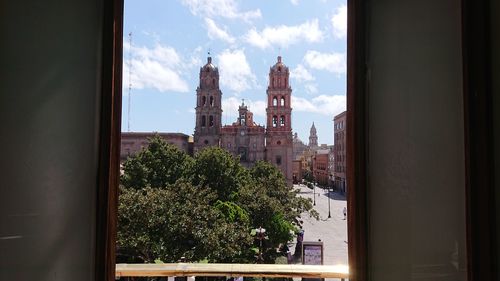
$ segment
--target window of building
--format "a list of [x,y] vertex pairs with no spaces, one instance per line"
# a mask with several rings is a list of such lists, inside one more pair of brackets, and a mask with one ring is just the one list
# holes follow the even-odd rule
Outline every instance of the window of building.
[[214,97],[212,96],[210,96],[210,106],[214,106]]
[[209,118],[209,126],[212,127],[214,126],[214,119],[213,115],[210,115]]
[[283,126],[281,127],[285,126],[285,116],[281,115],[283,116],[280,116],[280,126]]
[[202,100],[201,104],[204,106],[206,103],[206,96],[202,96]]
[[277,127],[278,122],[277,118],[278,120],[277,116],[273,116],[272,119],[272,125],[273,127]]
[[206,125],[206,116],[203,115],[201,118],[201,127],[205,127]]
[[280,155],[276,156],[276,163],[277,165],[281,165],[281,163],[282,159]]
[[272,105],[275,106],[279,105],[278,104],[278,100],[277,97],[273,97]]
[[281,100],[280,105],[281,106],[285,106],[285,98],[283,97],[282,96],[280,102]]

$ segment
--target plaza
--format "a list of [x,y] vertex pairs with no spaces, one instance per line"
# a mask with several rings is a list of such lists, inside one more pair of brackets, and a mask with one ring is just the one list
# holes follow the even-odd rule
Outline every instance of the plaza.
[[[294,185],[294,188],[300,190],[299,195],[305,198],[310,198],[314,202],[313,198],[315,198],[315,204],[314,208],[319,214],[320,218],[318,221],[307,214],[302,214],[301,219],[304,221],[302,227],[304,231],[304,241],[316,241],[321,240],[323,244],[324,265],[343,264],[348,265],[347,238],[347,220],[344,220],[343,210],[347,205],[345,195],[332,191],[328,197],[328,190],[324,190],[316,186],[315,190],[311,189],[304,185]],[[289,247],[293,254],[295,247],[295,242]],[[328,218],[329,213],[328,202],[330,199],[330,218]]]

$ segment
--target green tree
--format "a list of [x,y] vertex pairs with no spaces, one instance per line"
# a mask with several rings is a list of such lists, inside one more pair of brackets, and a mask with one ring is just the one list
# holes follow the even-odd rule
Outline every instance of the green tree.
[[231,197],[235,195],[239,189],[250,181],[248,170],[242,166],[237,158],[233,157],[230,153],[223,149],[216,147],[209,147],[204,149],[195,155],[195,160],[191,172],[192,183],[195,185],[207,186],[217,193],[217,199],[224,201],[231,201]]
[[262,227],[266,229],[267,239],[264,244],[266,254],[264,257],[267,262],[273,262],[276,257],[276,249],[280,244],[284,244],[291,240],[299,225],[301,225],[300,218],[301,214],[305,212],[314,217],[319,218],[318,213],[312,209],[312,201],[299,197],[296,190],[286,185],[285,180],[281,172],[274,166],[266,162],[260,161],[250,170],[251,182],[240,189],[236,197],[238,205],[245,209],[250,216],[251,224],[254,228]]
[[147,186],[154,187],[164,187],[168,184],[172,184],[186,175],[186,171],[189,171],[193,163],[193,159],[173,145],[167,143],[158,135],[153,136],[155,137],[150,138],[148,146],[142,150],[136,155],[129,158],[123,163],[123,174],[121,177],[121,184],[126,187],[139,189]]
[[152,262],[157,259],[166,262],[175,262],[183,256],[192,261],[207,260],[213,262],[244,261],[248,259],[248,253],[252,242],[252,238],[245,225],[227,222],[225,216],[218,208],[212,206],[208,203],[215,200],[216,194],[207,188],[193,186],[189,183],[181,180],[164,189],[150,188],[137,189],[121,187],[120,192],[118,214],[118,235],[117,240],[118,254],[122,256],[127,255],[132,259],[147,262]]

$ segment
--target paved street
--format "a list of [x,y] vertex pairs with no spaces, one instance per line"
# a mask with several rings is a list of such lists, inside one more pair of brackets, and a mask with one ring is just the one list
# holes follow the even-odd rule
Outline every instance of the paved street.
[[[330,192],[330,204],[331,218],[328,218],[328,192],[316,187],[316,203],[315,210],[319,212],[320,216],[320,220],[318,221],[306,214],[302,215],[304,235],[304,241],[318,241],[319,238],[324,244],[324,264],[343,264],[347,265],[348,261],[347,254],[347,221],[343,219],[343,208],[347,206],[346,201],[344,196],[335,192]],[[293,187],[301,189],[300,195],[306,198],[313,198],[313,190],[310,189],[303,185],[296,185]],[[295,243],[290,248],[293,254],[295,247]]]

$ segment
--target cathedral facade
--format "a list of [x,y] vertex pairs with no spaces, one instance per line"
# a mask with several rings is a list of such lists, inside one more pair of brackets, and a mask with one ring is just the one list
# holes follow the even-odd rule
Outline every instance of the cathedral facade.
[[291,120],[291,96],[292,90],[289,83],[289,69],[282,61],[282,57],[278,56],[277,61],[269,70],[269,81],[267,91],[266,127],[258,125],[253,121],[253,114],[243,102],[239,109],[237,121],[229,125],[221,126],[222,111],[221,106],[222,93],[219,88],[219,75],[217,67],[213,65],[210,56],[207,60],[207,64],[200,69],[200,81],[197,90],[196,119],[194,138],[194,153],[208,146],[219,146],[225,149],[235,156],[239,156],[241,162],[244,166],[251,167],[256,161],[263,160],[273,164],[281,170],[288,184],[292,185],[292,176],[293,142]]

